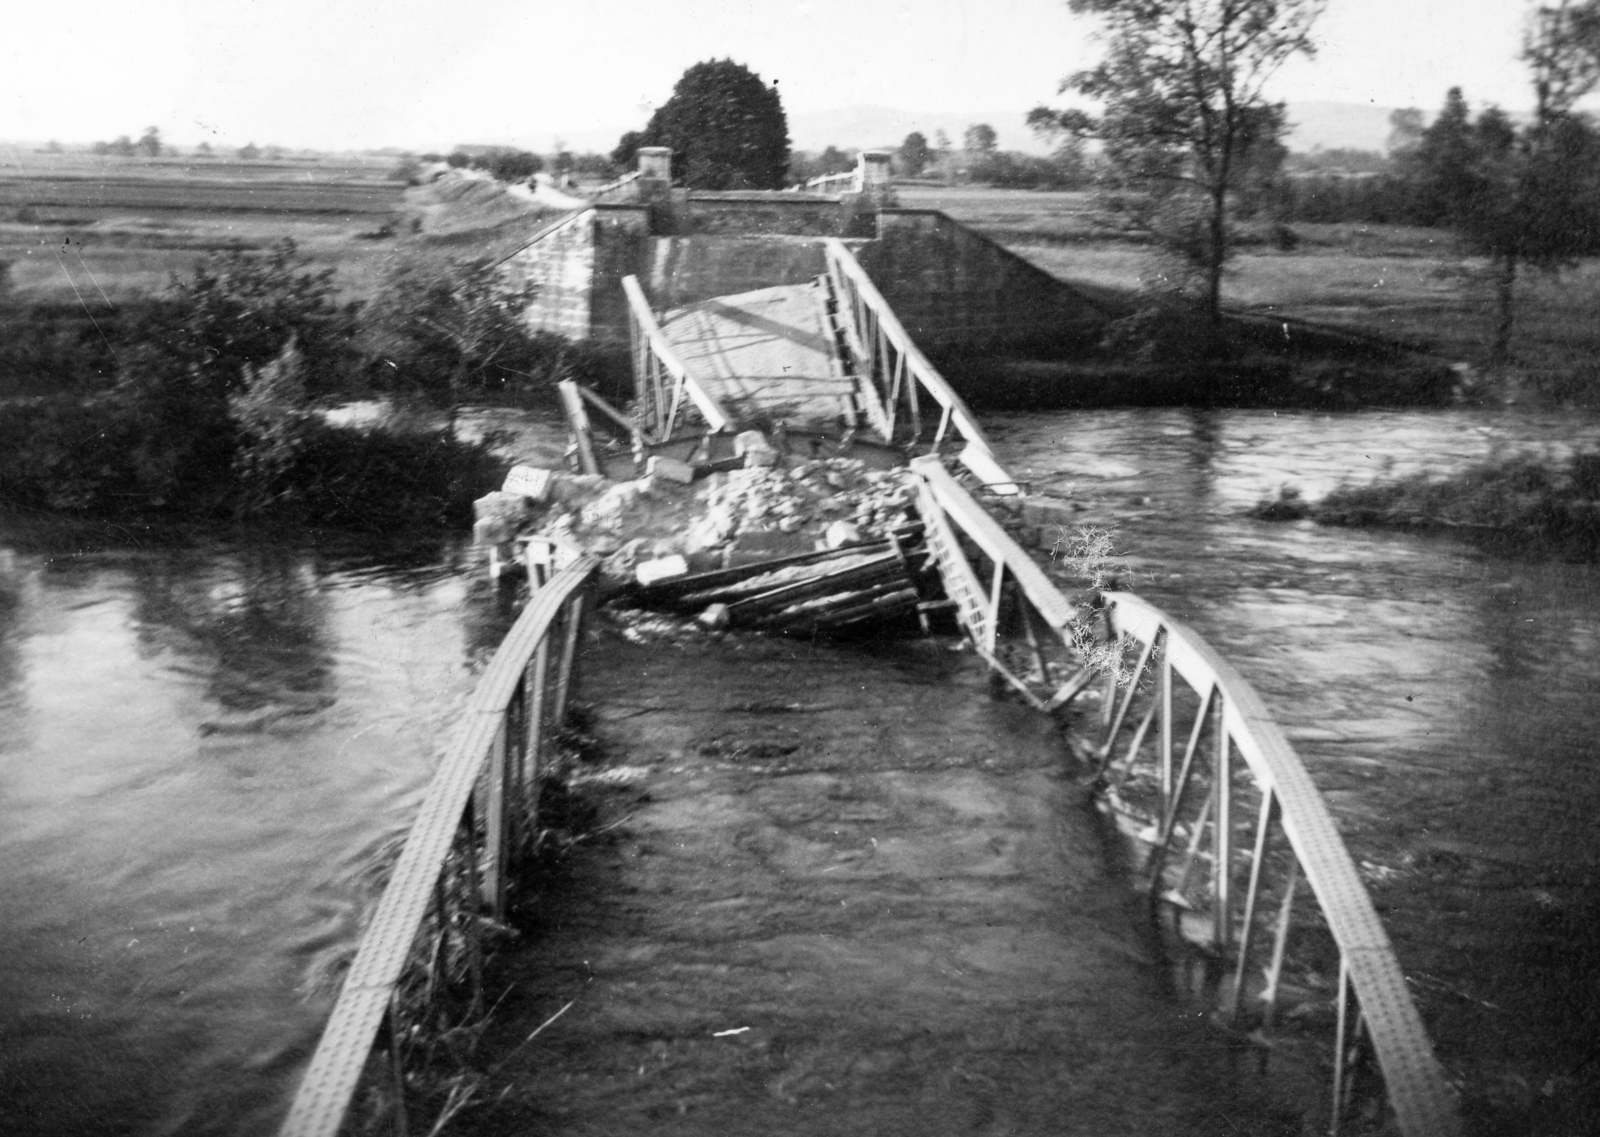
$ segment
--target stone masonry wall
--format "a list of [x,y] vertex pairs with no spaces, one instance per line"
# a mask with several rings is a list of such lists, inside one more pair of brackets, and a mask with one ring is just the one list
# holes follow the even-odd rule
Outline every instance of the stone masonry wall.
[[530,243],[502,262],[501,269],[511,287],[531,284],[535,289],[534,300],[525,315],[531,329],[551,332],[582,340],[590,337],[590,297],[593,280],[595,209],[579,210],[541,230]]
[[530,243],[501,263],[508,282],[513,285],[532,284],[536,290],[534,301],[526,313],[530,328],[558,333],[576,339],[626,344],[629,335],[626,302],[620,283],[622,276],[637,272],[641,251],[648,232],[648,208],[636,205],[599,204],[573,213],[537,233]]
[[657,309],[674,308],[718,296],[740,293],[770,286],[807,283],[826,271],[826,262],[820,237],[698,235],[690,237],[656,237],[649,240],[648,265],[639,275],[647,293]]
[[980,234],[934,210],[886,210],[878,215],[878,239],[859,248],[858,258],[912,337],[925,351],[995,351],[1050,355],[1099,331],[1108,316],[1088,298]]
[[644,255],[650,240],[650,209],[645,206],[597,205],[592,233],[594,244],[590,298],[589,338],[604,343],[623,345],[629,343],[630,325],[627,300],[621,282],[626,275],[641,275]]
[[856,255],[918,344],[930,352],[1000,353],[1050,358],[1097,334],[1109,317],[1093,301],[985,237],[936,211],[887,209],[875,215],[857,211],[855,202],[778,193],[703,195],[674,191],[671,204],[596,203],[548,226],[502,264],[510,281],[534,283],[539,293],[528,313],[529,326],[603,344],[626,345],[629,334],[626,300],[620,282],[628,274],[638,275],[657,310],[774,285],[804,283],[824,271],[822,237],[852,235],[862,222],[876,221],[876,238],[860,243]]

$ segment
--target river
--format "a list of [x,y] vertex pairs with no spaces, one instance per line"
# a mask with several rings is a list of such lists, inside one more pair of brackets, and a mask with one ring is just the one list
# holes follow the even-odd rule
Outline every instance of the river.
[[1600,449],[1600,418],[1554,413],[1488,411],[1323,413],[1258,411],[1116,410],[987,418],[998,451],[1017,475],[1083,502],[1082,521],[1115,530],[1124,582],[1198,630],[1256,686],[1320,786],[1365,877],[1446,1064],[1469,1089],[1481,1132],[1584,1133],[1600,1113],[1600,892],[1600,751],[1593,738],[1600,711],[1600,567],[1485,549],[1462,538],[1255,521],[1243,512],[1287,483],[1314,500],[1336,485],[1429,470],[1450,472],[1494,453],[1524,452],[1563,458],[1574,448]]
[[[163,537],[0,522],[0,1133],[270,1133],[330,1004],[336,974],[377,886],[372,871],[406,828],[450,720],[509,617],[459,544]],[[1116,410],[989,417],[1001,458],[1039,487],[1083,502],[1083,520],[1115,528],[1126,582],[1198,628],[1260,689],[1322,786],[1370,885],[1448,1065],[1494,1113],[1548,1133],[1600,1079],[1586,1058],[1600,1052],[1595,995],[1600,772],[1590,726],[1600,715],[1600,569],[1486,551],[1456,538],[1250,521],[1241,511],[1289,482],[1313,498],[1341,480],[1460,465],[1496,449],[1600,444],[1600,420],[1527,412],[1373,412],[1339,415],[1258,411]],[[561,446],[547,427],[524,440],[548,456]]]

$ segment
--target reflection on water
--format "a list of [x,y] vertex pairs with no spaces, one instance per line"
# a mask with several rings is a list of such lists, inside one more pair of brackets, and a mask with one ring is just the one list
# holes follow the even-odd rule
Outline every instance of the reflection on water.
[[1082,520],[1116,527],[1129,584],[1201,631],[1256,685],[1322,786],[1371,887],[1448,1065],[1471,1085],[1485,1130],[1558,1133],[1600,1105],[1600,937],[1600,824],[1600,756],[1592,737],[1600,706],[1600,569],[1496,553],[1453,538],[1252,521],[1241,511],[1289,483],[1314,499],[1341,482],[1456,469],[1497,452],[1533,452],[1563,458],[1576,446],[1600,446],[1600,420],[1572,416],[1468,412],[1331,414],[1144,410],[1007,416],[992,423],[1002,457],[1049,492],[1068,493],[1083,504]]
[[470,685],[471,667],[501,637],[506,614],[472,582],[458,546],[437,543],[385,552],[201,542],[85,551],[46,543],[16,554],[0,610],[0,1132],[58,1134],[139,1132],[266,1133],[282,1114],[290,1075],[314,1042],[372,888],[371,867],[403,831],[436,759],[436,745]]

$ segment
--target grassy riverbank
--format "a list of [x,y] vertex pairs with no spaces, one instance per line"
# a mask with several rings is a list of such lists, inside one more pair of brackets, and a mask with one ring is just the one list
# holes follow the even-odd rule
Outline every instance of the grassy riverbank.
[[[1466,381],[1467,393],[1482,392],[1494,397],[1600,403],[1600,261],[1588,260],[1557,277],[1528,272],[1519,280],[1512,365],[1491,382],[1478,374],[1484,366],[1493,329],[1493,291],[1484,260],[1468,255],[1449,231],[1395,225],[1294,223],[1294,248],[1277,248],[1266,225],[1242,235],[1241,247],[1224,276],[1223,301],[1232,312],[1256,322],[1286,320],[1373,337],[1413,348],[1451,367]],[[1098,294],[1135,301],[1154,273],[1149,246],[1110,236],[1095,223],[1091,193],[907,186],[897,189],[904,206],[938,208],[994,238],[1058,278]]]
[[1600,560],[1600,452],[1575,453],[1564,463],[1551,463],[1523,455],[1482,462],[1448,478],[1424,474],[1369,485],[1337,488],[1315,503],[1302,501],[1297,491],[1286,487],[1277,499],[1259,503],[1251,515],[1268,520],[1311,519],[1331,525],[1458,531],[1589,561]]
[[[217,521],[266,520],[365,529],[466,524],[472,499],[498,484],[504,466],[488,446],[459,439],[439,423],[460,402],[538,401],[556,377],[586,376],[591,354],[558,338],[528,332],[518,317],[523,297],[499,294],[481,260],[485,250],[434,232],[441,208],[472,220],[485,239],[549,208],[482,178],[409,187],[392,157],[304,156],[267,161],[114,158],[81,154],[23,154],[0,149],[0,500],[17,509],[116,519]],[[321,412],[353,398],[375,398],[438,413],[390,415],[360,427],[325,422]]]

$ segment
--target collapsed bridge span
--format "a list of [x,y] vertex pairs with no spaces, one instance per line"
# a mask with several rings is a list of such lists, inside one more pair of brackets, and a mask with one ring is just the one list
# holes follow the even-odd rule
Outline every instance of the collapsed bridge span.
[[[529,602],[487,670],[422,807],[282,1131],[295,1137],[336,1133],[357,1096],[405,1130],[413,1111],[466,1111],[465,1073],[443,1098],[416,1067],[440,1048],[428,1038],[482,1022],[486,1001],[503,996],[519,1016],[494,1070],[518,1072],[495,1101],[523,1101],[527,1113],[484,1111],[482,1123],[584,1133],[625,1127],[687,1133],[739,1123],[774,1132],[969,1132],[977,1125],[1033,1132],[1224,1132],[1194,1085],[1223,1070],[1191,1034],[1153,1065],[1151,958],[1099,873],[1062,852],[1094,845],[1063,788],[1070,771],[1120,833],[1126,869],[1168,957],[1226,1044],[1321,1077],[1305,1116],[1319,1131],[1449,1137],[1461,1129],[1455,1102],[1378,917],[1313,781],[1251,687],[1192,631],[1133,594],[1106,589],[1086,608],[1006,531],[1008,514],[1051,511],[1005,470],[981,425],[927,359],[844,234],[821,236],[822,272],[661,309],[637,275],[619,278],[636,394],[626,412],[570,391],[575,458],[602,475],[583,406],[600,407],[630,437],[626,465],[674,457],[686,482],[788,464],[784,430],[861,434],[910,461],[923,549],[971,651],[901,655],[716,636],[659,650],[592,626],[597,557],[541,538],[528,542]],[[598,862],[597,894],[518,952],[518,997],[489,990],[487,948],[514,906],[515,881],[537,844],[539,790],[574,696],[594,701],[590,722],[618,762],[590,776],[639,789],[606,825],[617,837]],[[893,542],[848,569],[875,586],[902,551]],[[694,700],[672,705],[685,668],[699,669]],[[985,672],[1016,696],[978,700]],[[1044,757],[1065,730],[1077,762]],[[705,443],[745,438],[726,455]]]

